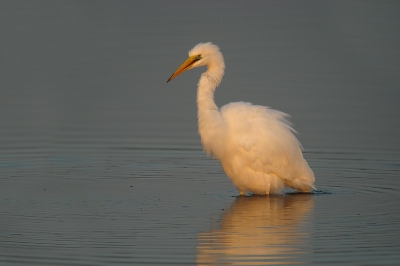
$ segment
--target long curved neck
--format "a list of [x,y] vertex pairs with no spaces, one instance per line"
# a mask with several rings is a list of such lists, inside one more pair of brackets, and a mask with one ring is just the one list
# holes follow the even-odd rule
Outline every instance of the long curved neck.
[[198,116],[198,120],[199,132],[204,148],[207,153],[215,156],[213,146],[217,140],[221,131],[220,129],[224,124],[224,123],[218,108],[214,100],[214,93],[216,88],[220,83],[224,74],[224,70],[225,66],[222,58],[222,60],[209,64],[206,72],[202,74],[198,84],[197,96]]
[[218,108],[215,103],[214,98],[214,93],[217,87],[221,82],[224,71],[223,69],[212,69],[208,68],[206,72],[202,74],[198,84],[197,95],[197,103],[199,112],[203,111],[207,111],[218,110]]

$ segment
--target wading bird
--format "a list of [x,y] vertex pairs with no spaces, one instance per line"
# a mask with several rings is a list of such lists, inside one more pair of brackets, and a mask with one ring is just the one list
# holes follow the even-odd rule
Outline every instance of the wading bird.
[[172,74],[167,83],[185,71],[196,67],[207,66],[207,71],[202,74],[198,84],[197,96],[199,132],[205,153],[219,159],[225,172],[242,195],[249,191],[255,194],[266,195],[279,193],[285,186],[303,192],[310,192],[315,188],[313,184],[315,180],[313,172],[303,157],[301,145],[294,134],[295,130],[291,127],[288,114],[263,106],[254,105],[244,102],[237,102],[228,104],[219,109],[215,103],[214,98],[215,89],[220,83],[224,74],[225,65],[223,57],[217,46],[209,42],[199,44],[189,51],[189,58]]

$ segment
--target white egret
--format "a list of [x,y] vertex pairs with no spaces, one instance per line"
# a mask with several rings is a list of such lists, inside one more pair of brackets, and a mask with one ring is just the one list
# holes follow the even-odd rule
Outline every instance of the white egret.
[[224,74],[225,65],[223,57],[217,46],[209,42],[199,44],[189,51],[189,58],[173,73],[168,82],[185,71],[196,67],[207,66],[207,71],[201,75],[198,85],[197,93],[198,119],[199,132],[204,149],[207,154],[219,159],[225,172],[242,196],[248,191],[257,194],[266,195],[279,193],[285,186],[303,192],[310,192],[315,188],[313,184],[315,180],[313,172],[303,157],[301,144],[294,135],[295,131],[290,125],[287,114],[264,106],[253,105],[245,102],[237,102],[228,104],[219,109],[215,103],[214,98],[215,89],[220,83]]

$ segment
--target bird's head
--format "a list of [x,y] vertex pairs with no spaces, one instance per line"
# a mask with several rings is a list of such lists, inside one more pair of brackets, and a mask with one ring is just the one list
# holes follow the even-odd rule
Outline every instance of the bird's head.
[[189,57],[170,77],[167,82],[168,82],[187,70],[197,67],[208,65],[209,66],[216,62],[222,61],[223,63],[223,58],[218,46],[215,45],[210,42],[206,43],[201,43],[197,45],[189,51]]

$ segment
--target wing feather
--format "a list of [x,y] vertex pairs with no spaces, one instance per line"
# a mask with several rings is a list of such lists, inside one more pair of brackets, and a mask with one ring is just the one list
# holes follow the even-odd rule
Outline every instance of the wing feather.
[[238,102],[226,105],[221,108],[221,113],[226,123],[227,128],[227,132],[226,140],[228,144],[226,153],[233,157],[241,159],[243,164],[255,171],[267,174],[275,174],[282,179],[290,181],[297,178],[310,179],[314,178],[312,171],[303,157],[301,145],[295,136],[296,131],[291,126],[288,115],[282,112],[267,107],[254,105],[243,102]]

